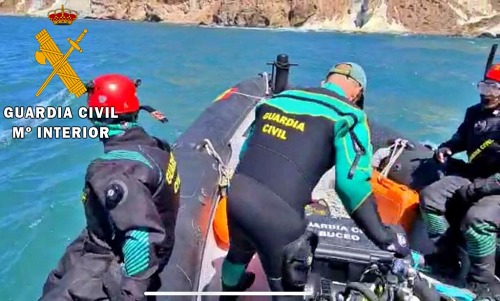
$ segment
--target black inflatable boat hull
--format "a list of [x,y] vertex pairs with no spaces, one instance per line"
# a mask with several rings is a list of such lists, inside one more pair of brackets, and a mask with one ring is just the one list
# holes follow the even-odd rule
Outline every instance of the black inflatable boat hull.
[[[200,267],[211,218],[216,206],[219,174],[218,173],[216,160],[205,151],[197,148],[204,139],[209,139],[225,164],[231,156],[231,149],[228,144],[235,131],[248,114],[265,94],[267,85],[263,77],[256,77],[242,82],[234,86],[236,91],[227,98],[216,101],[209,106],[199,117],[177,140],[173,147],[177,159],[179,171],[182,181],[180,207],[177,222],[175,237],[175,246],[169,262],[161,274],[162,285],[160,291],[196,291],[199,285]],[[159,297],[159,301],[167,297]],[[190,297],[175,297],[186,299]]]

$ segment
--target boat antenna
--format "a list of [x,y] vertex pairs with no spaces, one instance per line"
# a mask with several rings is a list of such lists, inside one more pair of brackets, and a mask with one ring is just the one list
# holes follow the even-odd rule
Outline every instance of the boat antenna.
[[289,56],[285,54],[278,54],[276,60],[272,62],[268,62],[267,65],[271,65],[272,67],[270,83],[269,84],[273,92],[273,94],[277,94],[283,91],[287,88],[288,84],[288,80],[290,67],[294,66],[298,66],[298,64],[292,63],[289,62]]
[[496,53],[498,46],[498,44],[493,44],[490,51],[486,64],[485,69],[484,75],[484,79],[486,79],[486,75],[488,71],[491,67],[493,63]]

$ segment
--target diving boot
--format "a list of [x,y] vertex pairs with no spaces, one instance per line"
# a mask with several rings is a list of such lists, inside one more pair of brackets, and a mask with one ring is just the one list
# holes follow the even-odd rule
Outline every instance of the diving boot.
[[[245,291],[252,286],[255,280],[255,274],[252,272],[245,272],[240,279],[240,280],[237,285],[233,286],[228,286],[224,284],[222,280],[221,281],[222,291],[225,292],[241,292]],[[221,296],[219,297],[219,301],[234,301],[239,297],[235,295],[236,296]]]

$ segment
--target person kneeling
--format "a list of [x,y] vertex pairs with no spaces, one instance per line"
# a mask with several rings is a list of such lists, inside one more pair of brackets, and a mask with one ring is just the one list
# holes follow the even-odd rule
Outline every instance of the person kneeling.
[[465,246],[472,266],[467,279],[469,288],[482,297],[493,297],[500,300],[500,284],[495,278],[495,258],[497,234],[500,228],[500,63],[491,67],[485,75],[485,79],[478,84],[481,102],[467,109],[464,120],[452,138],[438,146],[435,157],[438,162],[445,163],[445,158],[465,150],[469,158],[469,162],[452,173],[427,187],[420,192],[421,208],[429,236],[435,242],[436,251],[427,257],[427,262],[438,269],[438,273],[456,274],[459,257],[458,246]]

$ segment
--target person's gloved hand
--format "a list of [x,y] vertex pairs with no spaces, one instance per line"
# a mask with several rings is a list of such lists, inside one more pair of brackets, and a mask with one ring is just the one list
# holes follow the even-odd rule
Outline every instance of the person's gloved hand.
[[410,255],[411,251],[409,247],[407,242],[406,235],[393,230],[392,228],[388,227],[387,230],[390,234],[392,238],[392,240],[391,244],[386,247],[386,250],[390,252],[394,253],[395,257],[398,258],[406,258]]
[[473,183],[466,185],[462,186],[457,192],[458,195],[463,202],[471,203],[476,202],[480,199],[486,196],[493,195],[500,195],[500,173],[497,173],[485,179],[476,179]]
[[396,275],[406,276],[411,266],[411,263],[407,260],[398,258],[393,262],[392,269],[392,273]]
[[452,152],[450,148],[446,147],[441,147],[436,150],[434,154],[434,159],[439,162],[441,163],[445,163],[446,156],[447,157],[448,157],[452,155]]

